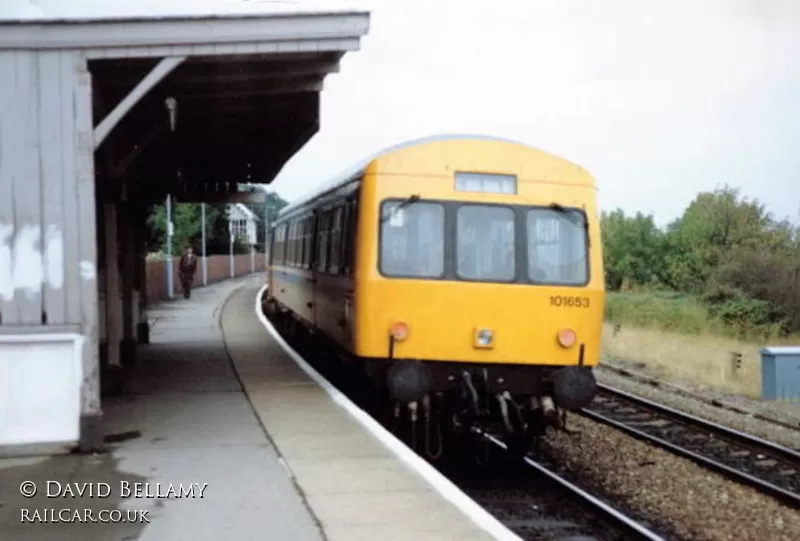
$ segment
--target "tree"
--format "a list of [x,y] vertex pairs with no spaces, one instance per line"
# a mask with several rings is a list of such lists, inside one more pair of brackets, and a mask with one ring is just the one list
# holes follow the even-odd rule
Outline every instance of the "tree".
[[740,197],[738,190],[726,186],[713,192],[699,193],[687,208],[681,217],[669,224],[663,233],[656,228],[651,217],[642,215],[627,216],[619,209],[602,215],[602,230],[606,279],[608,290],[623,290],[626,285],[655,285],[694,295],[704,301],[712,314],[725,323],[743,332],[792,332],[800,330],[800,229],[787,220],[778,222],[772,219],[760,202]]
[[[184,203],[176,202],[172,208],[173,234],[171,248],[173,254],[178,254],[186,244],[190,243],[199,251],[201,246],[202,228],[202,212],[200,203]],[[230,253],[230,243],[226,204],[207,204],[205,209],[206,219],[206,251],[208,255]],[[257,230],[257,249],[264,249],[264,228],[263,219],[266,213],[268,220],[274,220],[280,210],[289,203],[273,191],[268,193],[264,203],[244,203],[259,219]],[[166,252],[166,205],[162,203],[152,207],[147,220],[148,230],[148,250]],[[249,253],[249,247],[237,240],[234,246],[234,253]]]
[[691,203],[681,218],[671,224],[668,229],[668,247],[666,281],[675,288],[691,292],[700,292],[705,288],[712,273],[735,248],[755,248],[763,245],[770,239],[764,234],[769,223],[769,217],[760,203],[740,198],[738,190],[726,186],[711,193],[701,193]]
[[[171,210],[172,214],[173,232],[171,247],[171,254],[178,254],[184,245],[194,241],[201,231],[201,212],[198,204],[180,203],[173,205]],[[156,249],[166,253],[167,226],[166,213],[166,206],[162,203],[153,208],[147,221],[150,231],[150,249]]]
[[663,262],[663,236],[656,226],[652,217],[638,213],[634,216],[628,218],[620,208],[610,213],[603,213],[601,217],[601,225],[604,255],[604,263],[607,287],[612,290],[619,290],[625,285],[643,285],[654,282],[659,276]]

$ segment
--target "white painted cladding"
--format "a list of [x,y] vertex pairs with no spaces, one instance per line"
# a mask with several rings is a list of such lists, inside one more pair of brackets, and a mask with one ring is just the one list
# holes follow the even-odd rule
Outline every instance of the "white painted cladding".
[[[85,59],[79,51],[39,51],[24,49],[0,51],[0,444],[54,442],[70,442],[77,439],[80,415],[100,412],[97,339],[96,242],[90,77]],[[81,335],[63,337],[64,330],[79,328]]]
[[61,290],[64,284],[63,233],[57,226],[52,224],[48,226],[44,240],[40,226],[24,226],[16,230],[12,224],[7,224],[0,221],[0,299],[8,303],[12,302],[17,292],[31,296],[39,295],[44,284],[55,290]]
[[78,441],[80,424],[83,337],[78,334],[46,334],[0,335],[0,411],[0,446],[48,443],[74,443]]
[[48,325],[78,325],[81,321],[79,298],[80,284],[78,208],[75,151],[76,132],[74,96],[79,54],[66,52],[8,51],[0,53],[0,315],[0,328],[9,325],[42,325],[43,313]]

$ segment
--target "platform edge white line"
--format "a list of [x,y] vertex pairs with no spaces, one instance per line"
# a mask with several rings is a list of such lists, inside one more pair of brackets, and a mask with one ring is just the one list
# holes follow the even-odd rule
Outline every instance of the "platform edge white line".
[[427,462],[412,451],[399,440],[337,389],[311,366],[283,339],[261,311],[262,299],[267,287],[263,285],[255,298],[255,312],[259,320],[271,336],[294,362],[329,395],[334,402],[348,413],[398,458],[423,478],[427,483],[475,524],[498,541],[523,541],[515,534],[468,496]]

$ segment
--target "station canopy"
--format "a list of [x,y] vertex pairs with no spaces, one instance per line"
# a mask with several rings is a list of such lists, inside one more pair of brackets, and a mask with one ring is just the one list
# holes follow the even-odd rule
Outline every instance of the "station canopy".
[[357,50],[369,27],[369,13],[337,5],[336,1],[314,2],[267,2],[232,0],[3,0],[0,10],[0,50],[36,50],[56,53],[80,51],[87,60],[92,79],[96,156],[95,167],[99,177],[135,179],[136,191],[154,197],[173,192],[183,201],[204,200],[241,182],[270,183],[283,166],[319,129],[319,95],[326,75],[339,71],[339,63],[345,52]]

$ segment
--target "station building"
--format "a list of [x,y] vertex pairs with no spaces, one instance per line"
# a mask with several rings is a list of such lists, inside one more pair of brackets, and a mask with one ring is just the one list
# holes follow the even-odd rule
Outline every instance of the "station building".
[[144,227],[146,206],[172,196],[176,202],[236,203],[245,200],[236,183],[252,181],[270,182],[282,167],[319,129],[320,95],[326,75],[337,72],[343,55],[358,49],[369,28],[369,12],[332,7],[332,3],[261,3],[224,0],[136,2],[113,0],[92,3],[104,9],[100,14],[81,7],[81,2],[5,0],[0,8],[0,454],[101,449],[103,436],[103,393],[135,363],[137,344],[147,341],[147,320]]

